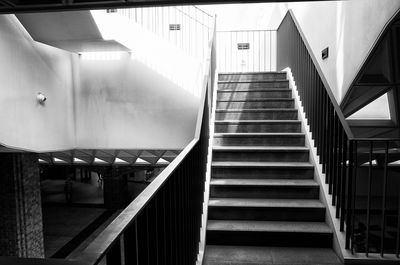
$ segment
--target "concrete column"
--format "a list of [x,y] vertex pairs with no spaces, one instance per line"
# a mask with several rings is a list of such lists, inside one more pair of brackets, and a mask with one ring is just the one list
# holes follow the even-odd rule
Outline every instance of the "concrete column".
[[103,173],[103,179],[104,199],[104,203],[106,208],[111,209],[121,209],[126,207],[128,203],[128,190],[127,175],[122,173],[115,167],[108,167]]
[[0,256],[34,257],[43,258],[44,254],[42,217],[40,189],[40,180],[37,154],[31,153],[0,153]]

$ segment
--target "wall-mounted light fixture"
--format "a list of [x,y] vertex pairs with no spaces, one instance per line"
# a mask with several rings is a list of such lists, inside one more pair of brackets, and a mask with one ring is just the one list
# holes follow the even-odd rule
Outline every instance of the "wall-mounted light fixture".
[[44,104],[47,99],[41,92],[38,92],[38,93],[36,97],[38,103],[42,105]]

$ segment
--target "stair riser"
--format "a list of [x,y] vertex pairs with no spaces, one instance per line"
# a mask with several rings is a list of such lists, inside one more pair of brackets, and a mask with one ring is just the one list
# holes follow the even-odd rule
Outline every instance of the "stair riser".
[[243,83],[227,82],[219,83],[218,86],[218,90],[228,90],[239,89],[237,90],[246,89],[258,89],[279,88],[289,88],[289,84],[288,81],[276,81],[274,82],[262,82],[256,83],[258,82],[250,83]]
[[286,90],[288,91],[272,91],[242,92],[218,92],[217,97],[218,100],[246,100],[250,99],[267,98],[292,98],[292,95],[290,90]]
[[217,109],[247,109],[268,108],[283,108],[290,109],[294,108],[294,102],[291,100],[280,101],[280,100],[273,100],[269,101],[217,101]]
[[224,137],[216,136],[214,139],[214,146],[305,146],[305,139],[303,135],[295,136],[289,135],[291,136],[256,136],[258,137],[252,136],[238,136],[232,137],[222,136]]
[[217,151],[219,152],[213,151],[213,161],[235,161],[244,162],[242,161],[249,162],[305,162],[309,161],[309,151],[301,151],[281,152],[265,151],[261,152],[243,151],[238,152],[228,151]]
[[254,186],[234,185],[230,186],[226,185],[210,185],[210,196],[213,198],[246,198],[287,199],[319,199],[319,190],[318,186],[307,187],[297,186],[299,187],[293,186],[288,187],[286,186]]
[[212,167],[212,178],[221,179],[225,178],[236,179],[313,179],[314,172],[314,168],[287,168],[283,167],[277,168],[259,168],[237,167]]
[[290,111],[292,112],[286,111],[282,112],[276,111],[277,112],[272,112],[268,111],[270,112],[216,112],[216,120],[297,120],[298,116],[296,111]]
[[332,234],[328,233],[301,233],[279,232],[259,232],[237,231],[213,231],[207,230],[206,244],[213,245],[234,245],[259,246],[292,247],[332,247]]
[[262,73],[258,74],[219,74],[218,79],[220,81],[268,81],[281,80],[285,80],[286,78],[286,74],[284,73]]
[[325,222],[325,208],[316,208],[278,207],[238,207],[216,206],[208,206],[208,218],[211,220],[242,220],[265,221],[296,221],[319,222]]
[[263,123],[255,124],[248,123],[246,124],[242,123],[230,124],[226,124],[215,123],[215,133],[233,133],[238,132],[242,133],[247,132],[301,132],[301,123],[269,123],[261,124]]

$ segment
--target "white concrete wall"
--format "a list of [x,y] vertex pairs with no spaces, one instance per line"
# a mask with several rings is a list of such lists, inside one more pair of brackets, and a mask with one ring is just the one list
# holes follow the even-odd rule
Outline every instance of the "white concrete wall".
[[[338,102],[342,100],[344,96],[363,63],[368,53],[374,44],[384,26],[400,7],[400,0],[350,0],[346,1],[334,1],[298,3],[264,4],[237,4],[226,6],[203,6],[208,12],[216,12],[218,21],[217,30],[276,29],[277,29],[288,9],[292,9],[328,81]],[[329,57],[326,61],[321,59],[321,51],[329,46]]]
[[[34,41],[13,15],[2,15],[0,19],[0,119],[0,144],[15,148],[37,151],[51,151],[78,148],[88,148],[177,149],[184,148],[194,137],[199,101],[200,84],[203,79],[203,64],[198,61],[187,58],[173,50],[166,50],[161,43],[141,37],[142,42],[135,41],[133,56],[126,52],[119,60],[84,60],[78,55],[45,45]],[[37,103],[36,94],[41,91],[48,99],[43,106]],[[154,47],[145,46],[146,41],[152,41]],[[164,53],[168,54],[162,58],[159,56]]]
[[[303,3],[296,3],[286,4],[283,6],[292,9],[313,51],[338,102],[340,103],[344,96],[385,25],[400,7],[400,1],[396,0],[351,0],[349,1],[342,1]],[[325,47],[329,47],[329,58],[324,61],[321,57],[321,52]],[[284,11],[284,7],[278,10]]]
[[117,60],[102,61],[98,60],[80,60],[80,67],[81,83],[75,94],[77,121],[77,145],[81,148],[124,148],[177,149],[185,147],[194,137],[199,100],[198,98],[149,66],[125,53]]
[[[33,41],[14,15],[0,15],[0,22],[0,132],[0,143],[8,146],[41,151],[68,148],[74,146],[74,122],[72,112],[73,105],[72,100],[72,90],[73,84],[72,67],[74,56],[70,53]],[[42,92],[48,99],[43,107],[36,102],[37,92]]]

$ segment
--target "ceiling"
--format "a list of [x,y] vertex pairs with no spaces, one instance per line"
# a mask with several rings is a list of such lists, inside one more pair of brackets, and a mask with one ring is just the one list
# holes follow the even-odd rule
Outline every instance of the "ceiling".
[[180,150],[150,150],[116,149],[75,149],[73,150],[61,151],[53,152],[39,153],[39,163],[46,165],[66,165],[89,166],[165,166],[172,162],[176,156],[180,153]]
[[105,40],[102,35],[90,11],[71,11],[67,12],[28,13],[15,15],[34,40],[48,45],[72,52],[78,52],[115,51],[129,51],[129,49],[115,40]]
[[[262,1],[252,0],[248,1],[238,0],[201,0],[197,1],[173,0],[34,0],[36,1],[28,0],[0,0],[0,13],[9,13],[32,12],[49,11],[72,10],[93,9],[116,8],[131,7],[163,5],[181,5],[218,4],[241,3],[280,2],[307,2],[318,1],[316,0],[266,0]],[[332,0],[318,0],[321,1],[334,1]]]

